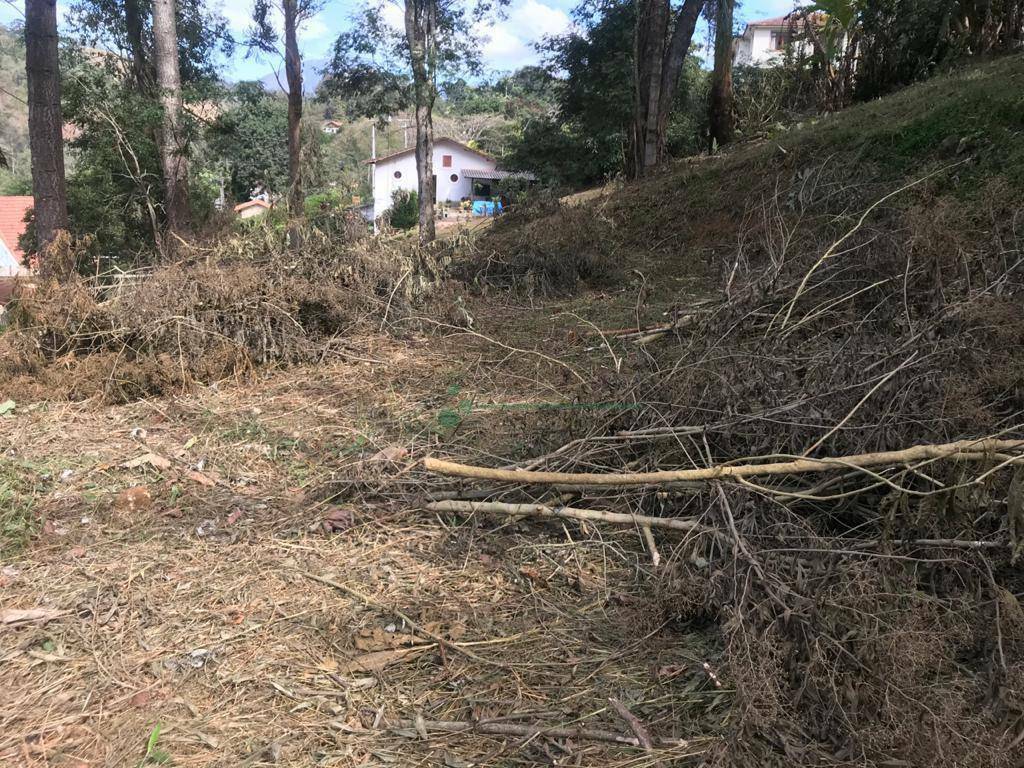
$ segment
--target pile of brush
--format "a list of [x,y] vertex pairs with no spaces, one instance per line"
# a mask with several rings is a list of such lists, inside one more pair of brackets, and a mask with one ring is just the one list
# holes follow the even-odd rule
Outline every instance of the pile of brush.
[[1,337],[0,376],[10,390],[18,390],[15,380],[32,390],[29,396],[82,398],[101,394],[108,400],[120,402],[187,389],[193,385],[246,374],[258,367],[319,361],[343,350],[344,340],[379,326],[383,316],[398,317],[413,297],[415,263],[410,252],[368,239],[340,244],[310,235],[298,251],[289,250],[278,236],[256,229],[224,240],[192,258],[164,264],[133,275],[84,277],[74,274],[61,281],[50,279],[20,296],[10,310],[11,328]]
[[[723,296],[714,304],[678,306],[674,322],[618,335],[628,366],[598,397],[635,404],[594,421],[587,435],[525,465],[502,470],[427,462],[430,470],[471,478],[480,485],[434,504],[450,511],[565,517],[638,526],[659,561],[656,532],[672,537],[672,555],[660,567],[665,608],[675,619],[716,625],[721,651],[717,676],[732,698],[732,715],[722,731],[722,765],[913,765],[978,766],[1019,765],[1024,751],[1024,578],[1019,559],[1024,547],[1024,237],[1016,224],[1022,192],[998,179],[971,191],[956,188],[955,165],[937,168],[902,186],[847,185],[821,167],[783,177],[769,199],[756,201],[740,244],[722,256]],[[830,194],[808,194],[816,184]]]

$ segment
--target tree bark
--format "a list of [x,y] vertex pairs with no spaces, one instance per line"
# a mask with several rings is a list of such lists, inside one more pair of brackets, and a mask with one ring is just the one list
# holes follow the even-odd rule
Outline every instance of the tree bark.
[[643,176],[646,170],[658,165],[664,159],[667,128],[685,58],[689,50],[696,24],[706,0],[685,0],[677,14],[669,36],[669,24],[672,15],[668,0],[639,0],[634,41],[634,122],[631,140],[632,145],[630,175],[635,178]]
[[151,87],[152,79],[148,69],[148,64],[143,41],[143,21],[140,0],[125,0],[124,5],[125,23],[127,40],[131,57],[131,72],[137,88],[140,92],[146,91]]
[[732,141],[734,132],[732,68],[733,52],[733,20],[734,0],[719,0],[716,12],[716,25],[714,63],[709,104],[709,121],[711,148],[720,147]]
[[66,229],[68,221],[62,127],[56,10],[56,0],[26,0],[25,13],[26,65],[35,232],[40,251],[52,241],[58,231]]
[[414,82],[416,129],[416,155],[418,186],[419,226],[419,240],[422,245],[435,240],[435,185],[433,163],[433,132],[432,111],[436,95],[436,86],[433,80],[433,74],[436,55],[434,38],[436,21],[436,11],[435,0],[405,0],[405,28]]
[[153,0],[153,27],[156,71],[162,109],[162,121],[159,149],[164,181],[164,202],[169,236],[165,241],[173,251],[181,241],[191,239],[192,227],[188,188],[188,169],[187,146],[182,123],[182,102],[174,0]]
[[304,209],[304,201],[301,168],[301,153],[302,145],[301,126],[303,107],[302,61],[297,39],[297,29],[300,11],[299,0],[283,0],[285,31],[285,64],[288,89],[288,159],[289,177],[288,210],[291,217],[301,217]]
[[658,130],[660,138],[660,148],[659,162],[663,159],[668,123],[686,56],[689,51],[697,23],[705,4],[705,0],[685,0],[677,15],[671,39],[666,52],[666,62],[662,70],[663,76],[662,93],[671,94],[670,98],[661,101],[658,118]]

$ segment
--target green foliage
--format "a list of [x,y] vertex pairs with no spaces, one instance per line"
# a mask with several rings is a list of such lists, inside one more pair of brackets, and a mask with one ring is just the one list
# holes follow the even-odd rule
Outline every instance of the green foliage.
[[162,765],[170,762],[170,754],[158,745],[158,741],[162,728],[161,724],[157,723],[147,738],[146,749],[140,768],[150,765]]
[[75,158],[68,176],[68,205],[72,233],[80,237],[95,235],[96,256],[106,267],[113,263],[131,264],[139,253],[152,251],[154,243],[154,227],[162,201],[160,166],[155,139],[160,123],[160,109],[155,100],[133,88],[115,69],[115,62],[106,59],[98,63],[69,49],[62,58],[64,118],[80,129],[71,145]]
[[[66,16],[70,36],[80,47],[114,51],[124,60],[131,60],[133,50],[127,26],[126,1],[135,3],[141,23],[142,65],[151,84],[156,82],[153,64],[152,0],[75,0]],[[231,57],[236,43],[230,33],[227,22],[219,10],[219,5],[208,0],[176,0],[176,8],[180,75],[184,84],[216,80],[218,56]]]
[[0,195],[28,194],[31,190],[31,182],[27,116],[28,112],[26,82],[24,41],[21,27],[0,25],[0,154],[7,160],[6,167],[0,163]]
[[[532,171],[549,180],[572,187],[590,186],[622,172],[633,115],[633,56],[635,5],[627,0],[612,0],[583,4],[575,12],[577,26],[566,35],[547,39],[543,45],[549,77],[558,72],[559,79],[546,86],[557,107],[524,123],[519,140],[513,144],[506,162],[511,168]],[[688,56],[675,98],[676,103],[667,133],[669,153],[688,154],[700,149],[705,128],[707,77],[694,56]]]
[[6,459],[0,459],[0,556],[10,556],[24,546],[35,529],[37,522],[34,511],[34,491],[29,474],[24,468]]
[[397,229],[412,229],[418,225],[418,195],[416,191],[396,190],[393,194],[393,203],[390,213],[390,224]]
[[214,163],[228,169],[230,195],[237,201],[249,200],[252,192],[263,188],[282,194],[288,186],[288,153],[287,142],[288,120],[287,105],[282,97],[269,95],[259,82],[243,82],[235,86],[228,96],[230,106],[218,116],[208,130],[208,139]]
[[[340,97],[345,100],[350,116],[362,116],[381,119],[409,106],[414,100],[412,64],[408,41],[404,29],[395,29],[386,19],[387,6],[383,0],[366,0],[353,18],[349,29],[338,37],[320,89],[320,98]],[[462,73],[479,74],[481,70],[479,39],[473,28],[486,12],[508,0],[482,0],[472,7],[468,3],[438,2],[429,3],[424,0],[407,0],[422,5],[421,14],[427,14],[426,6],[431,5],[432,31],[429,43],[430,53],[426,58],[427,82],[419,97],[423,104],[432,108],[437,96],[436,83],[454,80]]]
[[816,104],[816,96],[811,72],[801,67],[787,65],[771,67],[738,66],[733,68],[733,89],[737,131],[742,136],[748,137],[779,124],[791,121],[800,114],[814,111]]

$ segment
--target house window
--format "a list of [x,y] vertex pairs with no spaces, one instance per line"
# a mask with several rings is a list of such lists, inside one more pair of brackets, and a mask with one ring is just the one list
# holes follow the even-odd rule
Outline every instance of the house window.
[[782,51],[786,42],[786,37],[785,32],[781,30],[777,31],[770,31],[770,50]]
[[447,168],[452,167],[452,155],[443,155],[442,159],[442,163],[443,167]]
[[450,182],[454,183],[458,182],[459,178],[459,176],[458,175],[453,173],[450,177]]
[[395,170],[393,176],[396,179],[401,179],[402,175],[401,171]]

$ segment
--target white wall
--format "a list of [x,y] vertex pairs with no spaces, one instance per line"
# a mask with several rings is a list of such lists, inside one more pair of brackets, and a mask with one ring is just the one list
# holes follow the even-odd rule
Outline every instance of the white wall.
[[17,261],[12,253],[5,244],[3,240],[0,240],[0,277],[10,277],[18,275],[25,271]]
[[[457,203],[461,198],[470,196],[472,191],[471,181],[462,174],[464,169],[480,169],[493,170],[497,167],[495,162],[450,141],[442,140],[435,142],[433,156],[434,173],[437,178],[435,203],[450,201]],[[378,217],[391,207],[393,193],[397,190],[416,191],[418,186],[414,151],[400,155],[375,164],[373,186],[374,218]],[[452,157],[451,167],[443,167],[443,159],[446,154]],[[459,178],[453,182],[450,178],[454,173]],[[396,180],[394,173],[399,172],[402,176]]]
[[[734,64],[739,65],[765,67],[782,63],[784,50],[775,48],[772,42],[772,32],[789,36],[790,32],[788,28],[774,28],[748,27],[742,36],[737,39],[734,57]],[[796,43],[796,54],[803,55],[810,52],[809,44],[802,40]]]

